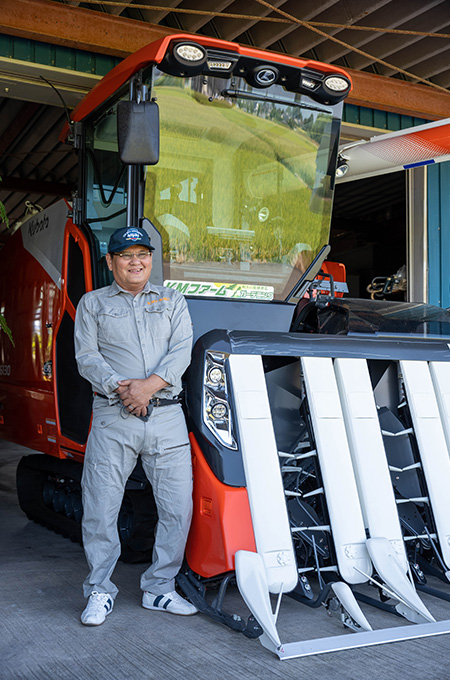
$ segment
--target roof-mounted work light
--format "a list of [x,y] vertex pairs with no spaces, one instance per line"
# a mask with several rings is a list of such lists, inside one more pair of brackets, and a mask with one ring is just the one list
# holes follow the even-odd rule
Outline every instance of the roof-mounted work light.
[[205,67],[207,56],[205,48],[197,43],[184,41],[178,42],[174,41],[170,46],[161,64],[162,70],[172,75],[177,76],[193,77],[202,73]]
[[197,65],[204,62],[206,57],[206,53],[202,46],[192,43],[179,43],[174,46],[173,53],[176,60],[184,64],[195,64]]
[[329,90],[335,93],[342,93],[350,89],[350,82],[342,76],[336,75],[326,76],[323,82],[324,86]]

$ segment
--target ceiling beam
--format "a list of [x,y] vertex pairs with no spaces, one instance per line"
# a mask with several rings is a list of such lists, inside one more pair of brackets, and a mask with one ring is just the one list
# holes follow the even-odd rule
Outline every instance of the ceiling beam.
[[[177,14],[184,31],[195,33],[211,20],[213,18],[208,15],[199,15]],[[214,7],[211,6],[211,0],[196,0],[195,7],[196,10],[203,10],[219,12],[226,9],[232,4],[231,0],[214,0]]]
[[[53,44],[61,44],[79,49],[122,57],[127,56],[147,44],[165,35],[176,33],[173,29],[46,0],[0,0],[0,7],[2,19],[2,32],[13,35]],[[435,120],[448,117],[450,109],[450,94],[424,85],[419,85],[397,79],[378,76],[365,72],[347,69],[353,80],[354,88],[348,101],[353,104]],[[387,0],[378,0],[378,5],[382,6]]]
[[450,105],[450,94],[426,85],[420,85],[394,78],[389,78],[362,71],[355,71],[351,69],[345,68],[346,72],[351,76],[355,87],[345,102],[352,104],[432,120],[437,120],[449,117]]
[[45,0],[0,0],[1,27],[0,32],[20,37],[48,43],[120,57],[125,57],[147,44],[174,32],[173,29],[78,7]]
[[[395,59],[395,64],[406,70],[411,70],[417,65],[423,62],[442,52],[442,45],[436,44],[436,41],[431,38],[424,38],[404,46],[393,55],[389,54],[389,61],[393,62]],[[395,67],[390,68],[386,66],[378,65],[378,74],[388,76],[393,75],[396,71]],[[446,31],[450,31],[450,26],[448,26]],[[386,59],[385,55],[383,58]]]
[[[287,35],[298,29],[298,24],[294,23],[265,23],[259,22],[250,30],[250,34],[255,44],[263,48],[268,48]],[[302,0],[301,7],[301,21],[307,21],[318,18],[317,16],[335,4],[336,0],[321,0],[320,6],[316,0]],[[298,0],[289,0],[280,8],[285,12],[299,17],[299,4]],[[281,18],[279,14],[273,14],[274,17]]]
[[[379,57],[390,62],[389,57],[394,54],[396,60],[398,52],[406,49],[409,45],[414,49],[419,44],[426,40],[428,43],[433,42],[433,49],[441,47],[441,39],[414,36],[398,35],[387,33],[383,35],[373,35],[363,41],[358,41],[357,46],[362,48],[372,56]],[[383,25],[393,28],[400,28],[404,30],[417,31],[430,34],[438,32],[447,33],[450,19],[448,4],[446,7],[438,6],[429,11],[403,23],[399,21],[395,23],[389,23],[388,14]],[[368,57],[355,53],[350,58],[351,66],[356,69],[362,69],[374,62]]]
[[[255,19],[228,19],[219,15],[213,21],[219,36],[224,39],[232,41],[256,24]],[[262,5],[258,5],[252,10],[252,15],[255,16],[266,17],[272,12]],[[242,9],[237,2],[229,8],[229,11],[234,12],[242,11]],[[284,4],[285,0],[271,0],[271,4],[274,8]]]
[[[381,29],[385,27],[433,33],[441,27],[426,25],[435,20],[436,15],[439,11],[438,7],[442,0],[408,0],[407,4],[391,2],[378,10],[370,18],[370,25]],[[355,32],[350,29],[335,34],[339,39],[377,57],[384,58],[406,45],[408,41],[418,41],[418,36],[397,35],[389,33],[382,34],[375,32],[360,32],[359,37]],[[351,49],[330,41],[317,51],[318,58],[327,62],[334,62],[344,55],[349,55],[349,66],[359,70],[374,62],[369,58],[352,51]],[[448,20],[448,6],[446,14]],[[435,9],[431,14],[430,9]],[[363,25],[367,20],[363,19]]]
[[[389,3],[390,0],[346,0],[346,2],[338,2],[326,12],[326,22],[352,25],[363,19],[368,22],[372,13],[376,13],[380,8]],[[318,32],[304,26],[298,26],[296,30],[290,34],[286,36],[283,42],[289,54],[303,55],[323,44],[328,42],[327,36],[333,36],[342,32],[340,28],[329,28],[325,31]],[[318,13],[317,20],[321,20],[322,16]]]
[[[130,4],[128,8],[130,16],[137,17],[137,20],[156,25],[163,19],[165,18],[170,10],[177,7],[183,0],[165,0],[164,5],[166,9],[164,10],[154,10],[141,8],[137,9],[133,9],[133,4]],[[151,0],[148,0],[148,4],[152,5]],[[147,4],[146,2],[138,4]]]

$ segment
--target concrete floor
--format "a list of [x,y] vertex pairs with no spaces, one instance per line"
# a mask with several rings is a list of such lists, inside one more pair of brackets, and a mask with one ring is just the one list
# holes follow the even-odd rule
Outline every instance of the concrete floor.
[[[120,590],[114,611],[102,626],[95,628],[81,626],[79,617],[84,605],[80,585],[87,571],[81,547],[31,522],[22,514],[16,499],[14,478],[17,461],[28,450],[0,441],[0,529],[1,533],[0,594],[0,676],[3,680],[170,680],[181,677],[185,680],[285,679],[312,678],[316,680],[393,680],[414,678],[432,680],[449,680],[450,634],[281,662],[255,640],[250,640],[200,615],[186,618],[145,610],[140,605],[139,577],[143,565],[118,564],[114,577]],[[278,626],[282,642],[344,633],[337,619],[328,617],[323,609],[310,610],[285,597],[282,603]],[[365,608],[365,612],[374,627],[403,625],[404,621],[373,608]],[[450,618],[450,603],[423,595],[422,599],[438,620]],[[245,607],[235,587],[229,594],[226,610],[245,614]]]

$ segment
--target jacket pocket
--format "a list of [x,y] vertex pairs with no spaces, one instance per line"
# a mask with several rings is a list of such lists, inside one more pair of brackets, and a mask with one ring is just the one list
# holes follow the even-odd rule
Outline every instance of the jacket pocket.
[[145,316],[146,329],[151,337],[156,338],[169,338],[171,334],[171,316],[172,308],[167,306],[166,307],[154,305],[145,308]]
[[104,309],[98,314],[99,333],[99,337],[103,337],[106,341],[114,343],[119,343],[130,339],[131,333],[131,315],[130,310],[121,308],[112,308],[108,309]]
[[112,409],[108,411],[108,408],[94,409],[93,414],[93,418],[92,423],[94,427],[102,429],[112,425],[119,420],[120,416],[120,409],[116,407],[109,407]]

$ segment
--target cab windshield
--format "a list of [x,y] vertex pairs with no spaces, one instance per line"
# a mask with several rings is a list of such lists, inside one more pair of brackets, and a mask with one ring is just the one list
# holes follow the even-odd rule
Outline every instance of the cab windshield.
[[230,80],[201,76],[192,79],[175,77],[156,71],[152,92],[160,107],[161,149],[159,165],[146,167],[144,213],[162,234],[164,283],[188,295],[196,295],[260,300],[285,299],[328,238],[332,203],[334,166],[338,138],[340,105],[335,107],[316,104],[304,96],[287,92],[278,85],[264,90],[254,89],[239,77]]

